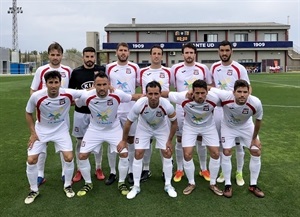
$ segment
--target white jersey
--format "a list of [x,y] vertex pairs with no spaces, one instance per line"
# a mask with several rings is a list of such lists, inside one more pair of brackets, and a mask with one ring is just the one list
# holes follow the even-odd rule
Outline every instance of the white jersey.
[[70,107],[73,100],[80,97],[85,90],[78,90],[59,88],[59,95],[55,98],[50,98],[47,92],[47,88],[44,89],[34,92],[29,99],[26,108],[26,113],[32,113],[36,111],[37,120],[35,126],[36,131],[45,134],[58,133],[63,130],[68,131],[69,127],[68,126],[68,120]]
[[66,88],[68,88],[69,82],[71,75],[72,69],[69,67],[61,64],[59,68],[50,68],[52,67],[48,64],[47,64],[38,68],[35,73],[31,86],[31,89],[35,91],[38,90],[42,89],[46,87],[46,82],[44,78],[44,76],[46,72],[55,70],[60,72],[61,76],[61,87]]
[[84,106],[88,106],[91,112],[90,123],[89,128],[97,130],[108,130],[120,126],[120,122],[117,117],[117,113],[119,106],[121,102],[130,102],[132,98],[132,95],[127,94],[120,90],[116,89],[113,93],[109,93],[106,97],[102,98],[98,97],[96,93],[96,89],[85,92],[80,99],[75,102],[78,107]]
[[215,93],[220,98],[223,109],[224,116],[221,124],[225,124],[230,127],[242,127],[243,125],[252,124],[252,116],[256,119],[261,120],[263,116],[263,110],[261,102],[257,97],[250,95],[248,97],[247,102],[243,105],[239,105],[235,103],[235,99],[234,94],[230,91],[221,90],[216,88],[211,88],[211,91]]
[[215,107],[219,101],[219,99],[215,93],[209,92],[204,102],[200,104],[192,100],[187,99],[186,96],[187,91],[186,91],[178,93],[176,92],[170,92],[169,95],[169,100],[174,103],[181,105],[185,113],[184,120],[184,125],[188,125],[192,127],[205,127],[210,126],[214,124],[213,115],[213,111]]
[[149,67],[142,68],[140,72],[140,84],[142,88],[142,93],[145,94],[146,94],[146,85],[150,82],[155,80],[156,81],[161,84],[162,90],[163,91],[169,91],[170,84],[171,80],[171,75],[170,68],[169,68],[162,66],[158,69],[153,69],[148,66]]
[[171,68],[171,82],[174,86],[178,92],[184,91],[192,89],[192,85],[194,81],[199,79],[203,80],[207,82],[207,84],[211,84],[212,82],[212,78],[208,68],[206,65],[197,62],[196,61],[194,66],[186,66],[183,61],[182,63],[174,64]]
[[211,66],[211,70],[210,71],[212,76],[215,83],[215,87],[224,90],[233,90],[234,88],[234,84],[236,80],[241,79],[246,80],[250,85],[250,81],[248,76],[247,71],[244,66],[235,61],[231,61],[233,62],[228,66],[224,66],[221,61],[218,61]]
[[[123,66],[124,65],[118,65],[117,62],[114,62],[109,64],[106,67],[106,73],[108,76],[111,84],[114,88],[119,89],[126,93],[131,95],[136,93],[135,92],[136,86],[138,86],[139,82],[139,71],[140,69],[138,65],[134,63],[130,62]],[[128,113],[132,107],[135,102],[131,102],[127,103],[121,103],[119,107],[119,112],[117,113]]]
[[159,105],[155,108],[151,108],[149,105],[147,97],[142,97],[137,101],[128,115],[128,119],[133,122],[138,119],[138,127],[136,128],[142,128],[147,131],[148,130],[159,129],[157,128],[169,126],[168,125],[168,121],[167,116],[173,114],[174,112],[174,108],[173,106],[167,99],[160,97],[159,101]]

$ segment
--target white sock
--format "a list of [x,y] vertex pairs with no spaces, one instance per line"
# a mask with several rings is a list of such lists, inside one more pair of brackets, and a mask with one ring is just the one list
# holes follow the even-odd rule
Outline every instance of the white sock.
[[142,169],[143,164],[142,160],[143,161],[142,159],[138,160],[134,158],[132,169],[133,170],[134,186],[140,187],[140,181]]
[[229,156],[225,156],[222,152],[222,162],[221,167],[222,165],[222,170],[224,177],[225,181],[225,185],[231,185],[231,174],[232,168],[231,159],[231,155]]
[[65,162],[64,160],[64,171],[63,169],[65,177],[64,187],[67,187],[71,185],[72,183],[72,178],[74,171],[74,160],[70,161],[72,162]]
[[94,153],[95,162],[95,166],[96,170],[99,169],[103,168],[101,167],[102,165],[103,147],[103,143],[102,145],[101,143],[99,153]]
[[79,162],[80,164],[79,156],[80,150],[82,139],[77,138],[76,141],[75,156],[76,160],[75,158],[76,162],[77,170],[79,170]]
[[33,191],[37,192],[38,190],[37,180],[38,176],[37,164],[33,164],[31,165],[27,163],[29,162],[26,162],[27,167],[26,170],[28,181],[29,182],[31,191]]
[[210,157],[209,165],[210,177],[210,185],[215,185],[216,183],[216,181],[220,167],[220,158],[216,159],[214,159]]
[[132,166],[134,158],[135,152],[134,144],[128,144],[128,158],[129,164],[128,169],[128,173],[132,173]]
[[110,169],[110,173],[115,174],[116,174],[116,158],[117,154],[114,152],[110,152],[110,146],[108,146],[107,151],[109,165]]
[[47,152],[43,153],[45,152],[41,152],[39,155],[37,165],[38,175],[39,177],[43,177],[44,179],[44,175],[45,163],[47,155]]
[[176,149],[176,156],[177,170],[181,170],[182,172],[183,168],[183,152],[182,143],[179,143],[176,139],[175,151]]
[[143,170],[149,170],[150,168],[150,164],[152,153],[152,151],[151,144],[149,149],[145,149],[143,160]]
[[62,168],[62,176],[66,175],[64,173],[64,166],[65,162],[64,157],[62,152],[58,152],[60,153],[61,164]]
[[173,169],[172,158],[163,158],[163,169],[165,180],[165,186],[169,185],[171,184],[172,172]]
[[250,185],[257,185],[257,182],[259,175],[261,167],[261,156],[257,157],[258,156],[253,156],[251,155],[249,166],[250,172]]
[[238,172],[242,172],[244,164],[244,157],[245,153],[242,145],[236,145],[236,156],[237,166],[237,170]]
[[91,178],[91,166],[88,158],[85,160],[79,160],[79,169],[81,172],[83,179],[84,177],[85,183],[92,183]]
[[128,172],[128,168],[129,164],[128,157],[124,158],[119,157],[118,172],[119,170],[119,182],[124,182]]
[[189,184],[195,185],[194,174],[195,170],[195,166],[192,158],[190,161],[185,161],[187,160],[183,159],[183,163],[184,169],[186,176],[188,179]]
[[198,155],[199,162],[200,164],[200,168],[202,171],[207,170],[207,153],[206,146],[202,146],[202,141],[198,141],[195,143],[197,143],[196,147]]

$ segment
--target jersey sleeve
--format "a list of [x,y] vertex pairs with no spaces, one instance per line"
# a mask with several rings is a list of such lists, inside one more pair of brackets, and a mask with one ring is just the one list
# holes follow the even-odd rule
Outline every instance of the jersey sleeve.
[[132,122],[133,122],[138,119],[140,111],[140,101],[138,100],[134,105],[128,114],[127,118]]
[[41,76],[41,72],[38,68],[34,75],[31,85],[31,86],[30,88],[35,91],[37,91],[39,87],[40,83],[42,83],[40,76]]
[[35,98],[36,96],[34,92],[30,97],[27,103],[26,108],[27,109],[25,109],[27,113],[34,113],[35,109],[36,109]]

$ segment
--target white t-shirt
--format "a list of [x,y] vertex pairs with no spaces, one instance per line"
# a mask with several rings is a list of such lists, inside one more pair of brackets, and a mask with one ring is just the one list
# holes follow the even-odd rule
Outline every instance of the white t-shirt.
[[175,110],[173,106],[167,99],[160,97],[159,101],[159,105],[155,108],[151,108],[149,105],[147,97],[142,97],[137,101],[128,115],[128,119],[133,122],[138,119],[138,128],[142,128],[145,130],[150,130],[168,126],[168,121],[167,116],[173,114]]
[[33,93],[29,99],[27,103],[26,110],[27,113],[33,113],[36,111],[37,120],[35,126],[36,131],[42,134],[47,134],[58,133],[63,130],[69,130],[68,124],[68,120],[70,107],[73,100],[80,97],[85,90],[78,90],[59,88],[59,95],[55,98],[50,98],[47,92],[48,88],[44,88]]
[[211,70],[210,71],[212,76],[215,83],[216,88],[218,88],[224,90],[233,90],[234,88],[234,84],[236,80],[241,79],[246,80],[250,85],[250,81],[248,76],[247,71],[244,66],[235,61],[231,61],[233,62],[228,66],[224,66],[221,61],[218,61],[211,66]]
[[61,87],[66,88],[68,88],[69,82],[71,75],[72,69],[69,67],[61,64],[59,68],[51,68],[49,64],[45,64],[47,65],[40,66],[36,71],[31,85],[31,89],[35,91],[46,87],[46,82],[44,78],[45,73],[49,71],[55,70],[60,72],[62,80],[61,81]]
[[106,97],[102,98],[98,97],[96,93],[96,89],[93,89],[84,93],[80,99],[75,102],[78,107],[84,106],[88,106],[91,112],[90,124],[89,127],[98,130],[104,130],[111,129],[121,124],[117,116],[117,112],[121,102],[125,103],[126,102],[130,102],[132,98],[132,95],[127,94],[120,90],[116,89],[113,93],[109,93]]
[[214,124],[213,115],[213,111],[215,107],[219,101],[219,99],[215,93],[209,92],[204,102],[200,104],[192,100],[187,99],[186,96],[187,91],[183,91],[185,92],[169,92],[169,100],[174,103],[181,105],[185,113],[184,120],[184,125],[188,125],[192,127],[205,127]]
[[[106,67],[106,73],[108,76],[110,80],[111,85],[115,88],[121,90],[126,93],[131,95],[136,93],[136,88],[139,84],[139,79],[140,69],[138,65],[134,63],[130,62],[123,66],[124,65],[118,65],[117,62],[109,63]],[[119,107],[119,112],[117,113],[128,113],[132,107],[135,102],[131,101],[133,102],[125,103],[121,103]]]
[[171,68],[171,82],[174,86],[178,92],[184,91],[192,89],[192,85],[194,81],[199,79],[203,80],[207,82],[207,84],[211,84],[212,82],[212,78],[208,68],[206,65],[197,62],[196,61],[194,66],[186,66],[183,61],[182,63],[174,64]]
[[161,84],[161,88],[162,86],[162,91],[169,91],[171,76],[170,68],[169,68],[162,66],[158,69],[153,69],[149,66],[145,68],[142,68],[140,71],[140,82],[142,89],[142,93],[145,94],[146,94],[146,85],[150,82],[154,80]]
[[243,125],[251,124],[252,122],[252,116],[256,119],[261,120],[263,116],[263,110],[261,102],[257,97],[250,95],[249,95],[247,100],[245,104],[243,105],[239,105],[235,103],[235,99],[234,94],[230,91],[221,90],[216,88],[211,88],[211,91],[215,93],[219,98],[221,100],[221,104],[223,108],[223,118],[222,123],[226,124],[227,126],[235,128],[236,127],[240,127]]

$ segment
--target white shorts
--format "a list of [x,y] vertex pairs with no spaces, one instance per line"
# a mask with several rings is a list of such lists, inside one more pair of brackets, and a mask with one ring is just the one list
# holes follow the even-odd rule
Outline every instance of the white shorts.
[[184,111],[182,107],[180,105],[180,108],[177,104],[176,107],[176,115],[178,127],[176,133],[177,136],[182,136],[183,131],[184,115]]
[[[118,117],[120,121],[122,129],[123,127],[125,124],[125,123],[127,120],[128,113],[120,113],[119,112]],[[130,136],[134,136],[136,131],[137,125],[137,121],[134,121],[132,124],[128,135]]]
[[[80,149],[80,153],[99,153],[101,147],[103,142],[105,142],[109,143],[110,150],[111,154],[113,152],[119,153],[117,151],[117,146],[122,139],[122,135],[123,131],[120,125],[118,127],[113,129],[102,131],[97,130],[90,128],[88,128],[82,140],[81,146]],[[122,153],[127,152],[129,151],[127,149],[123,149]]]
[[221,132],[222,138],[221,136],[222,147],[225,149],[229,149],[235,146],[237,136],[238,138],[239,136],[240,144],[243,146],[250,148],[251,143],[254,130],[254,125],[253,123],[246,125],[248,126],[243,126],[235,128],[230,127],[223,123],[222,122]]
[[192,127],[186,124],[183,126],[182,143],[182,147],[191,147],[195,146],[197,138],[197,136],[202,136],[202,145],[205,146],[219,147],[219,139],[217,131],[215,124],[209,125],[211,126],[199,127]]
[[52,141],[53,143],[54,141],[55,151],[55,152],[64,151],[73,151],[73,149],[71,137],[68,131],[64,131],[66,132],[61,132],[53,134],[47,135],[39,135],[38,133],[38,136],[40,140],[35,142],[33,145],[34,146],[30,149],[28,149],[28,156],[33,155],[40,154],[41,152],[46,153],[47,143]]
[[76,111],[74,111],[73,126],[73,128],[72,135],[77,138],[83,138],[84,135],[87,130],[88,126],[90,122],[90,114],[80,113]]
[[150,140],[151,138],[155,138],[156,140],[156,144],[155,148],[160,149],[166,149],[166,144],[168,140],[170,129],[167,124],[164,126],[154,130],[155,129],[148,129],[150,128],[144,129],[146,128],[138,124],[137,126],[136,135],[135,133],[134,145],[135,149],[149,149],[151,144],[150,145]]

